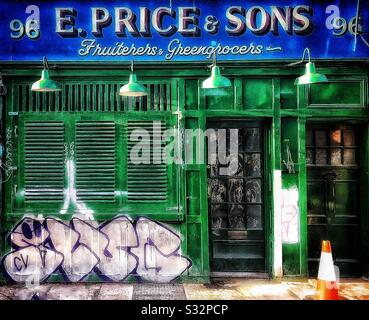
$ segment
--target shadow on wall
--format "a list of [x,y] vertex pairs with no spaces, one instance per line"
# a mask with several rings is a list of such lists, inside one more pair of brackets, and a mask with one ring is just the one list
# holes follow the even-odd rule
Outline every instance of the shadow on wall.
[[14,250],[3,257],[2,266],[6,274],[15,282],[45,282],[49,276],[57,272],[61,273],[67,281],[74,282],[81,281],[94,272],[104,280],[113,281],[121,281],[132,275],[147,281],[160,283],[173,281],[191,267],[191,259],[181,255],[181,236],[168,226],[144,217],[139,217],[134,221],[127,216],[117,216],[111,220],[98,225],[96,221],[84,220],[74,217],[69,222],[50,217],[43,219],[39,219],[33,216],[26,216],[13,229],[10,234],[8,240]]

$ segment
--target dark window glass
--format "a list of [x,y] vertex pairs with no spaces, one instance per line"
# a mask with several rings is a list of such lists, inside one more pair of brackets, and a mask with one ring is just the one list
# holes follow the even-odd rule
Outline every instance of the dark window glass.
[[251,154],[246,154],[245,157],[246,157],[245,162],[245,166],[246,176],[249,177],[260,177],[261,175],[261,155],[258,153],[255,153]]
[[248,152],[256,152],[260,151],[260,146],[261,142],[260,135],[260,129],[256,128],[248,128],[243,130],[244,140],[245,151]]
[[344,130],[343,132],[343,136],[344,146],[355,146],[356,141],[355,140],[355,132],[352,130]]
[[231,205],[230,209],[229,218],[229,227],[233,229],[245,229],[246,224],[245,223],[245,216],[244,218],[245,207],[242,205]]
[[327,146],[327,135],[326,131],[318,130],[316,130],[315,133],[315,145],[318,147],[323,147]]
[[326,165],[327,163],[327,149],[316,149],[316,164],[321,165]]
[[249,203],[260,203],[261,201],[261,180],[250,180],[246,182],[246,202]]
[[[231,160],[230,164],[221,164],[219,159],[216,160],[217,164],[210,164],[209,169],[208,189],[209,207],[211,211],[212,234],[219,239],[226,240],[240,240],[247,239],[247,228],[254,229],[263,229],[262,213],[263,191],[263,183],[262,178],[263,174],[262,159],[262,132],[260,128],[250,128],[242,128],[238,130],[238,141],[243,143],[239,145],[238,151],[239,151],[238,157],[233,158],[229,158],[229,151],[224,156]],[[231,175],[222,174],[221,169],[226,169],[231,172]]]
[[347,165],[355,165],[356,163],[356,150],[354,149],[345,149],[344,152],[344,164]]
[[330,145],[333,146],[340,146],[342,144],[341,131],[342,130],[335,130],[330,132]]
[[342,127],[326,128],[324,130],[321,128],[307,130],[306,145],[306,163],[309,165],[351,166],[357,164],[357,156],[356,152],[357,146],[355,145],[356,141],[355,130],[347,126],[340,126]]
[[227,223],[228,209],[227,205],[213,205],[211,206],[212,216],[212,227],[216,229],[225,228],[227,227]]
[[243,179],[230,179],[229,182],[229,202],[232,203],[240,203],[244,201],[244,183]]
[[250,206],[251,205],[247,206],[247,214],[246,212],[247,218],[247,228],[250,229],[258,229],[262,228],[262,215],[261,206],[259,205],[254,205]]
[[314,164],[314,150],[312,149],[307,149],[306,152],[306,163],[309,164]]
[[238,158],[236,155],[232,156],[229,157],[229,169],[232,177],[233,176],[241,177],[244,175],[243,170],[243,155],[239,153]]
[[218,179],[210,179],[209,184],[208,190],[209,192],[209,198],[210,198],[212,202],[217,203],[226,202],[227,200],[227,187],[226,180]]
[[337,148],[332,148],[330,151],[330,164],[334,166],[338,166],[342,164],[342,158],[341,149]]
[[313,131],[311,130],[307,130],[306,135],[306,145],[308,146],[312,146],[314,142],[313,141]]

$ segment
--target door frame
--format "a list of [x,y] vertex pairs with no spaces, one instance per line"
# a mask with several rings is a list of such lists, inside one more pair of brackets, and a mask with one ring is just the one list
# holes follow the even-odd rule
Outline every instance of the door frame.
[[[273,174],[272,161],[271,157],[273,156],[271,151],[273,143],[272,126],[273,121],[271,119],[263,117],[256,117],[222,116],[210,116],[208,115],[205,120],[205,129],[208,129],[209,122],[214,121],[241,122],[256,123],[260,124],[263,131],[263,144],[262,148],[263,158],[263,202],[264,234],[265,256],[265,272],[212,272],[211,267],[211,252],[212,248],[211,233],[211,219],[209,219],[208,197],[206,202],[208,219],[208,233],[209,251],[208,255],[209,259],[209,270],[211,278],[221,277],[246,278],[258,279],[273,278],[274,271],[273,267],[274,263],[274,238],[273,221],[274,217],[273,198]],[[208,144],[206,138],[205,145],[205,160],[207,166],[208,152]],[[206,186],[208,186],[208,170],[206,170]]]
[[[309,125],[315,125],[320,124],[324,125],[332,123],[338,123],[355,125],[359,126],[358,130],[358,137],[361,139],[356,142],[359,148],[359,177],[360,191],[359,189],[360,199],[359,210],[360,214],[359,221],[360,224],[359,229],[361,231],[360,240],[360,252],[361,276],[368,279],[369,277],[369,120],[357,119],[327,118],[315,118],[306,121],[306,132]],[[307,251],[306,262],[308,265],[308,253]],[[307,219],[306,221],[306,229],[307,227]],[[306,149],[306,142],[305,147]]]

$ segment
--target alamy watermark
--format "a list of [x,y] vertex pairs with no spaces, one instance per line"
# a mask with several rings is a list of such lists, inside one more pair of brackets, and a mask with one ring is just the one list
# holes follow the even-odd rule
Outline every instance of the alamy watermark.
[[146,128],[137,128],[131,132],[128,138],[131,146],[129,150],[130,162],[135,165],[150,164],[200,164],[219,165],[220,175],[234,175],[238,169],[238,162],[239,142],[238,129],[209,129],[205,130],[197,129],[180,129],[174,128],[163,130],[164,123],[160,121],[153,121],[151,131]]

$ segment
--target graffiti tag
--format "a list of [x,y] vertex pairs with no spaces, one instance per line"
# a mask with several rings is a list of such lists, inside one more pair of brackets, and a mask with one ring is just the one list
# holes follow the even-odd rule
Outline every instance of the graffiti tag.
[[2,264],[7,275],[16,282],[26,282],[31,277],[37,277],[40,282],[44,282],[53,274],[60,272],[67,281],[76,282],[84,280],[87,276],[94,272],[102,278],[111,281],[124,281],[130,274],[150,282],[169,282],[175,279],[191,267],[190,259],[181,255],[181,239],[177,232],[165,225],[142,216],[133,221],[127,216],[118,216],[100,225],[95,221],[82,219],[74,217],[69,221],[65,221],[52,217],[42,219],[30,216],[22,219],[13,229],[9,235],[9,241],[13,250],[3,257]]

